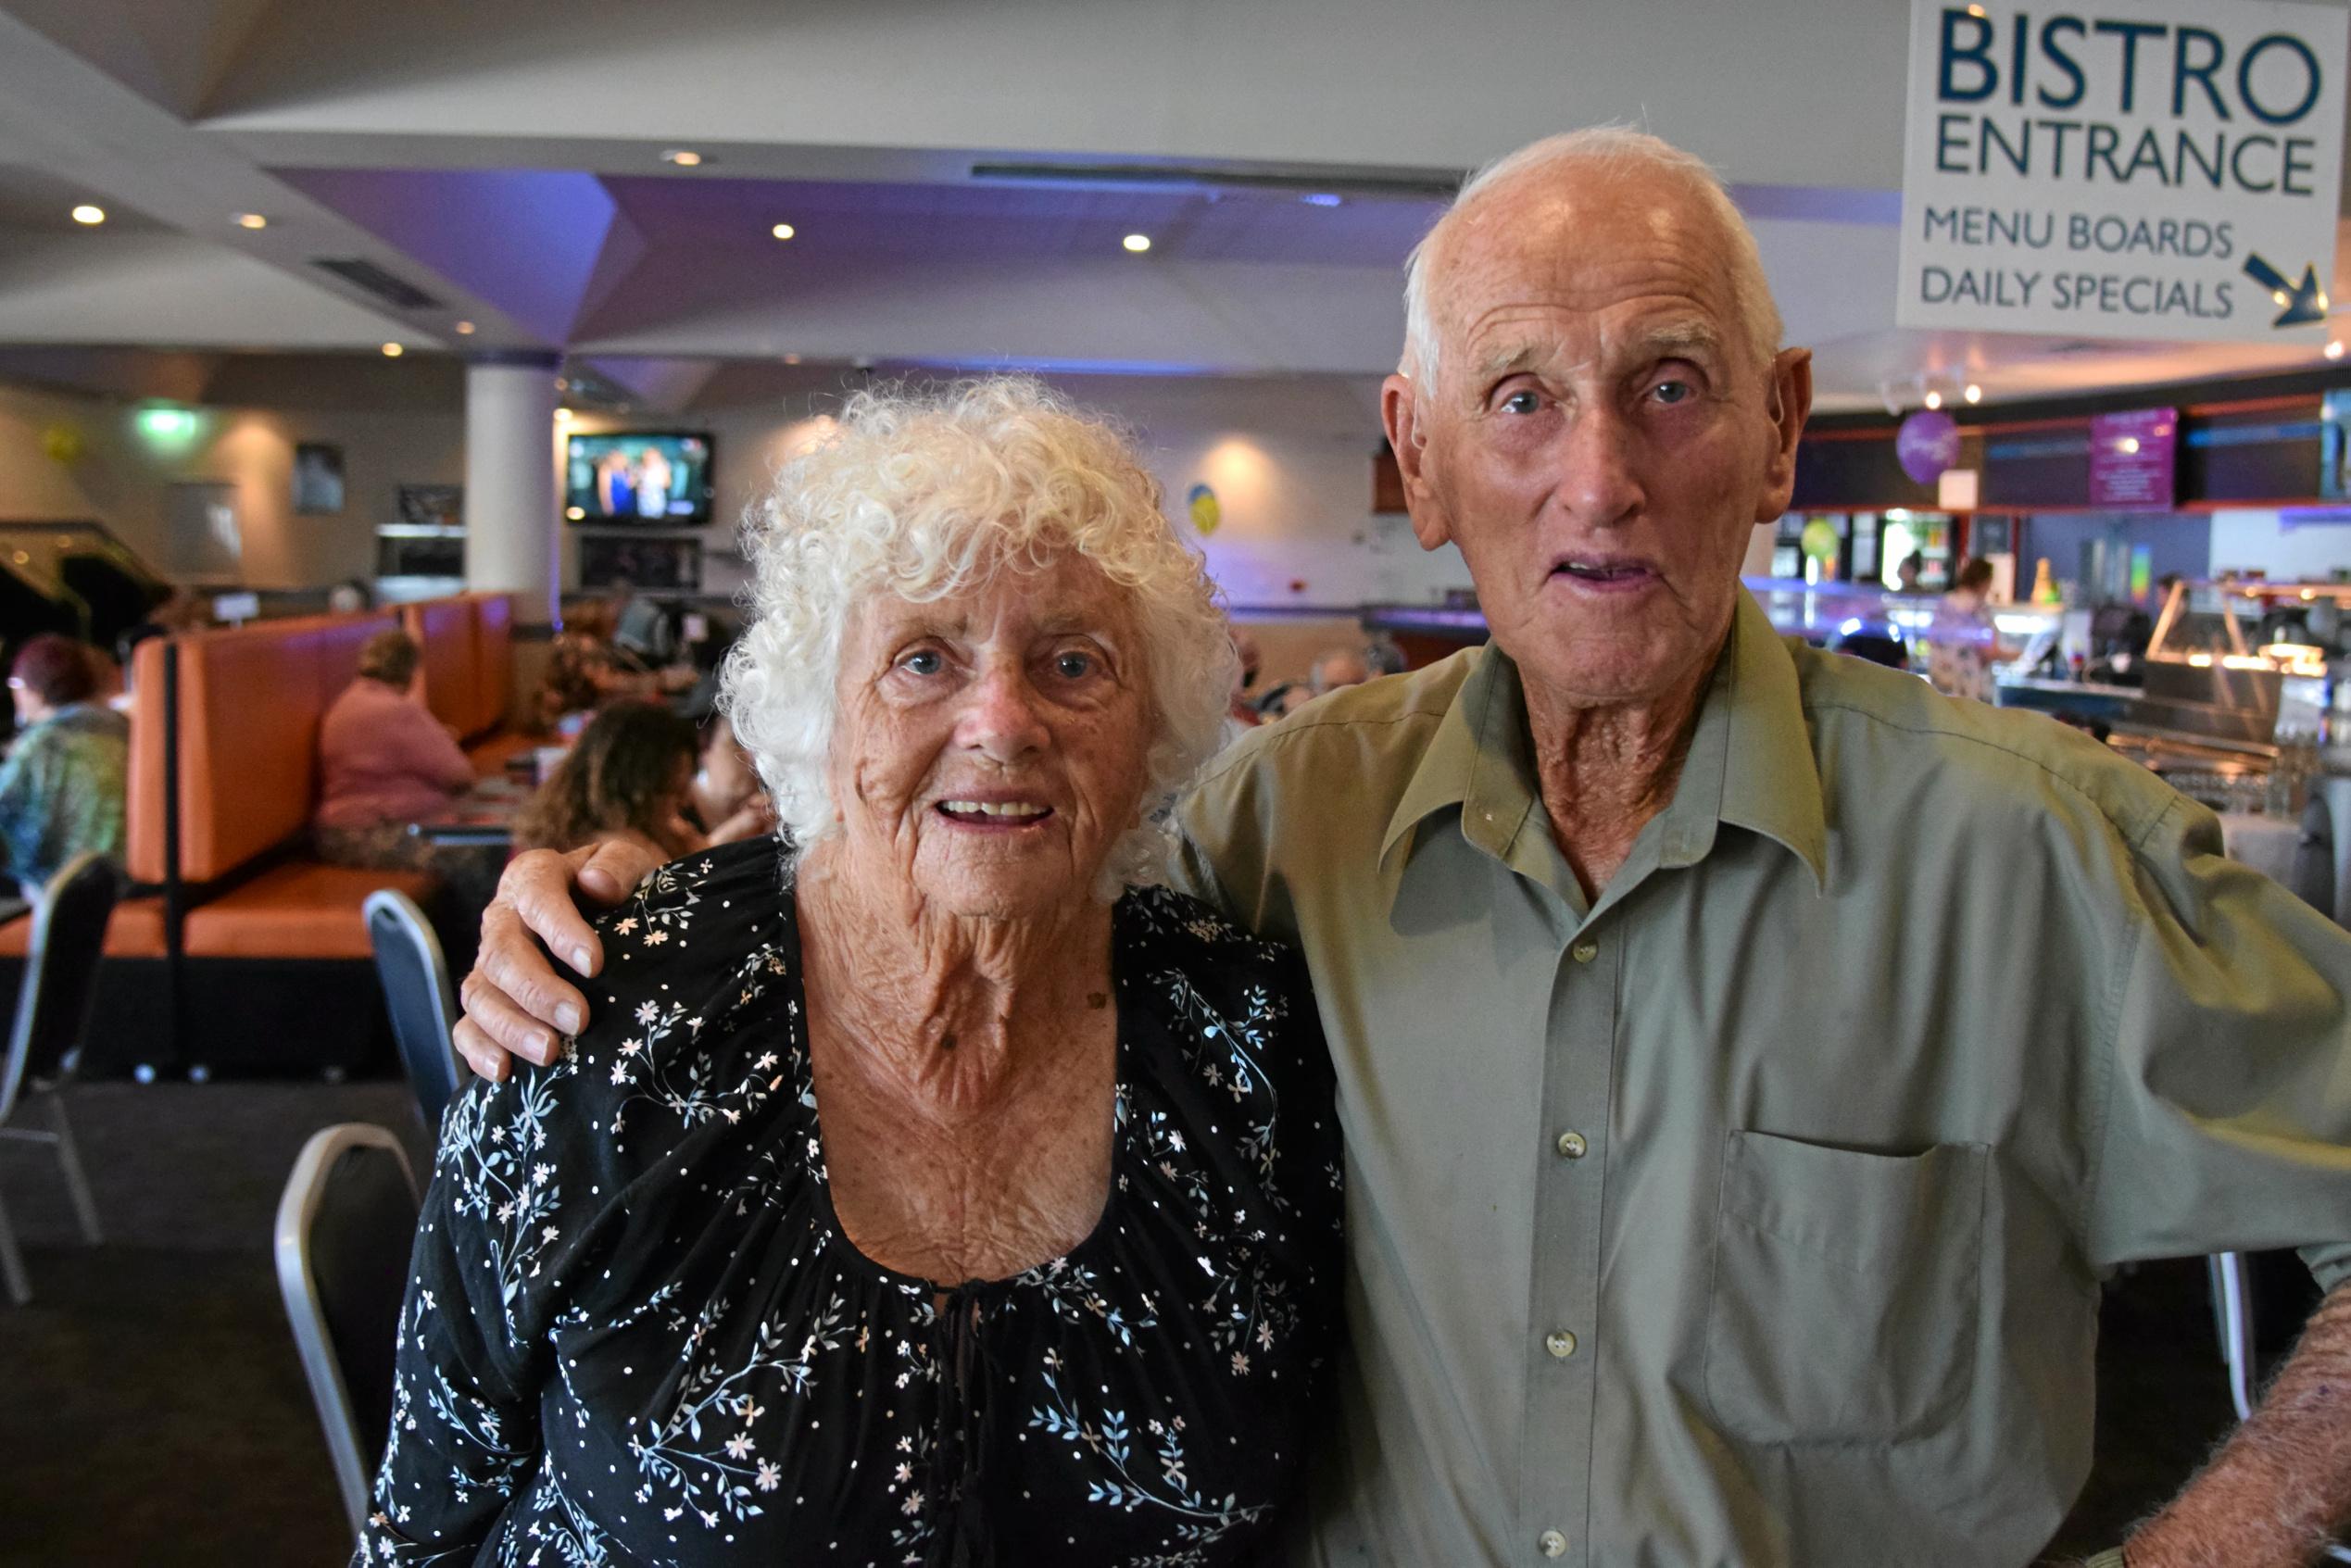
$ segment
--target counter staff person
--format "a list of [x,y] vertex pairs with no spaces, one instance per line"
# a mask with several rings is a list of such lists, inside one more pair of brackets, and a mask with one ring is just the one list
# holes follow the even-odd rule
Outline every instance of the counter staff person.
[[[2098,1283],[2126,1260],[2300,1244],[2329,1293],[2262,1407],[2178,1499],[2123,1542],[2131,1568],[2304,1563],[2351,1500],[2351,936],[2222,853],[2215,819],[2142,768],[2041,717],[1947,699],[1908,676],[1779,639],[1737,577],[1752,528],[1783,513],[1811,391],[1808,351],[1785,346],[1752,234],[1704,165],[1645,134],[1594,129],[1535,144],[1474,178],[1409,263],[1406,347],[1382,408],[1421,543],[1461,549],[1492,630],[1490,646],[1341,693],[1236,744],[1181,809],[1181,885],[1306,953],[1336,1069],[1347,1155],[1351,1351],[1305,1562],[1813,1568],[2025,1564],[2049,1541],[2090,1466]],[[533,929],[585,973],[598,962],[554,857],[517,861],[488,920],[461,1038],[479,1067],[547,1054],[585,1005],[531,944]],[[647,867],[614,854],[578,872],[585,897],[609,903]]]

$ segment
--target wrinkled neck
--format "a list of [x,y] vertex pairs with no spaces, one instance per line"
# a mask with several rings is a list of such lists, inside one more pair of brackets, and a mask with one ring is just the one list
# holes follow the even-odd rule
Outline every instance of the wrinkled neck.
[[1655,698],[1622,704],[1583,705],[1553,698],[1529,684],[1527,693],[1529,723],[1541,797],[1558,845],[1588,898],[1595,898],[1625,861],[1641,829],[1672,801],[1711,670],[1704,664]]
[[798,894],[812,1033],[834,1043],[836,1059],[950,1115],[983,1110],[1048,1071],[1108,1000],[1112,913],[1109,906],[1084,895],[1035,918],[973,918],[937,907],[901,876],[864,872],[830,842],[813,847],[798,872]]

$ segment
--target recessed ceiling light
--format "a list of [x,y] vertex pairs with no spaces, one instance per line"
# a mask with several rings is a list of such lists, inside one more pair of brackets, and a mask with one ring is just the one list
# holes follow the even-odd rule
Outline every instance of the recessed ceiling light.
[[404,345],[397,342],[385,342],[382,346],[381,351],[384,357],[396,358],[401,357],[405,351]]
[[1122,243],[1125,251],[1138,254],[1148,252],[1151,247],[1151,238],[1146,234],[1138,232],[1125,235]]
[[234,220],[238,226],[249,230],[262,230],[269,226],[269,220],[266,215],[256,212],[244,212],[234,215]]
[[772,234],[777,241],[788,241],[795,237],[796,231],[793,225],[786,223],[776,223],[771,230]]
[[475,324],[470,320],[459,320],[454,325],[455,332],[461,335],[471,335],[476,330]]
[[87,226],[95,226],[105,222],[107,216],[104,209],[94,205],[82,204],[71,208],[71,217],[75,222]]
[[1924,406],[1931,411],[1942,408],[1942,396],[1939,390],[1929,390],[1924,395]]
[[2330,341],[2324,347],[2324,356],[2331,359],[2341,358],[2345,352],[2345,344],[2341,339]]
[[575,521],[583,521],[586,515],[583,508],[575,506],[568,507],[565,514],[568,520]]
[[1979,384],[1970,383],[1964,387],[1964,396],[1967,403],[1974,406],[1981,401],[1982,390]]
[[573,412],[569,407],[559,407],[555,409],[554,417],[558,423],[569,423],[573,418]]
[[1342,205],[1343,198],[1339,194],[1334,193],[1313,193],[1302,195],[1301,199],[1303,204],[1320,207],[1336,207]]
[[672,149],[661,154],[662,160],[676,167],[685,168],[698,167],[705,162],[704,155],[688,149]]

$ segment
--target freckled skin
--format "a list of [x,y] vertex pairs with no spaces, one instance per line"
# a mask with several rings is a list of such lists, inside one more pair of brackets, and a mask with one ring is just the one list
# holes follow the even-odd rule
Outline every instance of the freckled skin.
[[[1497,642],[1522,671],[1546,805],[1563,850],[1592,893],[1618,868],[1640,828],[1669,798],[1700,693],[1729,628],[1749,531],[1784,511],[1792,488],[1794,447],[1810,399],[1808,352],[1792,349],[1762,363],[1741,320],[1715,220],[1686,188],[1576,166],[1537,169],[1483,192],[1455,213],[1427,265],[1440,359],[1433,383],[1389,377],[1382,407],[1422,545],[1459,546]],[[1557,569],[1567,558],[1630,562],[1640,580],[1603,592]]]
[[[1110,988],[1110,908],[1092,895],[1111,847],[1138,819],[1153,716],[1130,601],[1088,562],[1067,557],[1040,571],[1007,571],[987,590],[926,605],[882,597],[859,608],[846,633],[830,777],[840,831],[811,850],[799,879],[813,1073],[835,1206],[849,1239],[878,1263],[945,1285],[1002,1277],[1067,1251],[1093,1229],[1108,1193],[1117,1047]],[[1008,794],[1051,809],[1040,823],[1013,830],[973,831],[939,812],[941,801]]]

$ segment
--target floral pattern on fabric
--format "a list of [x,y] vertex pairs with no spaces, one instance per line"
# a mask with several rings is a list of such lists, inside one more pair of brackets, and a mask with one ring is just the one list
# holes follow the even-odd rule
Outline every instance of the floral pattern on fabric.
[[588,1027],[550,1067],[470,1087],[446,1116],[402,1317],[394,1422],[356,1562],[539,1564],[1067,1564],[1207,1568],[1253,1560],[1295,1487],[1322,1367],[1337,1336],[1340,1162],[1328,1063],[1300,961],[1166,889],[1130,889],[1113,913],[1119,1061],[1112,1189],[1098,1228],[1067,1254],[1008,1279],[944,1288],[877,1266],[848,1243],[832,1213],[807,1047],[796,908],[775,843],[733,846],[661,869],[600,926],[608,958]]

